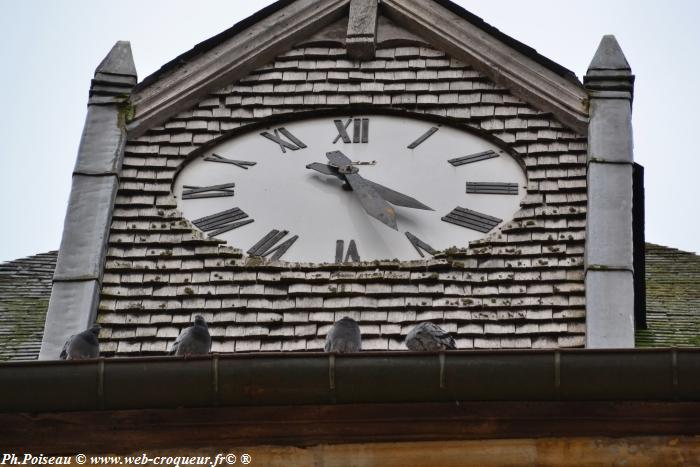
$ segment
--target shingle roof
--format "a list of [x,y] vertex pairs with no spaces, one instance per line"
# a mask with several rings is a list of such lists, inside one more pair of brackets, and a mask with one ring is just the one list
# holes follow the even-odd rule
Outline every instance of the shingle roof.
[[658,347],[673,346],[677,347],[700,346],[700,255],[654,244],[646,243],[646,283],[647,329],[636,331],[636,347]]
[[52,287],[52,279],[56,263],[57,251],[52,251],[0,264],[0,360],[33,360],[37,359],[42,340],[45,318]]

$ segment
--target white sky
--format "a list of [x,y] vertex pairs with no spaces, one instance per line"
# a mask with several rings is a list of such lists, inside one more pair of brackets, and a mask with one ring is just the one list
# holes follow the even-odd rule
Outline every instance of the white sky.
[[[130,40],[140,80],[198,43],[222,31],[271,2],[262,0],[120,0],[115,2],[103,0],[0,0],[0,67],[0,87],[4,93],[5,110],[0,114],[0,216],[3,226],[0,236],[0,262],[51,250],[59,246],[74,162],[85,116],[88,89],[94,70],[117,40]],[[582,77],[603,34],[615,34],[637,78],[634,105],[635,160],[646,167],[646,235],[648,241],[700,253],[700,226],[697,185],[700,168],[696,119],[700,103],[697,81],[700,71],[700,2],[689,0],[590,0],[584,3],[558,0],[457,0],[459,4],[496,27]]]

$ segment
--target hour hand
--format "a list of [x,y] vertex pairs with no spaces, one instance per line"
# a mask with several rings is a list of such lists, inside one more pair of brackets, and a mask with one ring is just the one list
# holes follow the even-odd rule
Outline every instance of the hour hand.
[[346,169],[352,166],[352,161],[340,151],[332,151],[326,153],[326,157],[327,157],[331,165],[340,169]]
[[316,162],[306,165],[306,169],[311,169],[326,175],[336,176],[337,177],[343,179],[342,175],[339,172],[337,168],[329,165]]

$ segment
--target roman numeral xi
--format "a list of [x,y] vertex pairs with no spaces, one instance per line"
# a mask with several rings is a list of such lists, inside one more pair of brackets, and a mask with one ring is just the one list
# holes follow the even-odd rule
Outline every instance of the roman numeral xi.
[[294,151],[302,148],[306,148],[307,146],[284,127],[281,127],[273,130],[274,134],[272,134],[266,131],[259,134],[262,136],[278,144],[283,154],[286,153],[286,148]]

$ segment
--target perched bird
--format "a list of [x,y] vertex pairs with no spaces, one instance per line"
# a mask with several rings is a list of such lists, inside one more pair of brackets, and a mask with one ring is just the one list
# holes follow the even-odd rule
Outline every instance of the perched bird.
[[169,353],[172,355],[181,356],[201,355],[209,353],[211,348],[211,338],[206,321],[201,315],[196,315],[193,326],[183,329],[175,341]]
[[359,326],[356,321],[348,317],[343,317],[335,323],[326,336],[326,340],[324,348],[325,352],[335,352],[340,353],[361,351],[361,334]]
[[430,322],[422,322],[410,331],[405,340],[406,345],[410,350],[419,351],[429,351],[452,350],[456,349],[455,342],[451,335],[438,326]]
[[69,337],[64,346],[60,354],[60,359],[65,360],[74,360],[94,358],[99,357],[99,348],[98,335],[101,329],[99,325],[94,324],[91,328]]

